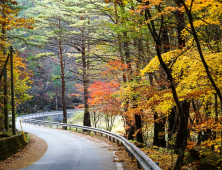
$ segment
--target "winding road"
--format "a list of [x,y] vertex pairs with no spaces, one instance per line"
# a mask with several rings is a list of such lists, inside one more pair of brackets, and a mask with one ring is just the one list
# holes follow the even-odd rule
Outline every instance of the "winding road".
[[[103,142],[99,143],[89,140],[84,137],[77,135],[74,133],[67,131],[32,125],[26,124],[22,124],[24,131],[31,133],[45,140],[48,145],[48,149],[43,157],[39,160],[30,166],[23,170],[117,170],[117,166],[115,162],[113,162],[114,158],[113,152],[108,149],[107,144]],[[21,129],[18,121],[17,123],[17,129]]]

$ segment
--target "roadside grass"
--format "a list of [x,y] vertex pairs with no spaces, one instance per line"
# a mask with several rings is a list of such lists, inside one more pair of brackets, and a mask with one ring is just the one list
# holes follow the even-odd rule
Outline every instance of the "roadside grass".
[[83,125],[84,112],[85,111],[81,110],[76,112],[73,114],[74,115],[69,118],[68,117],[68,122],[67,120],[68,124],[72,124],[84,126]]
[[[83,125],[84,111],[82,110],[79,111],[72,115],[72,117],[68,118],[68,124],[72,124],[84,126]],[[116,116],[111,132],[119,134],[123,134],[124,132],[124,128],[121,116]],[[97,128],[104,129],[106,129],[106,122],[104,118],[100,118],[100,119],[97,124]]]
[[27,132],[26,134],[25,132],[25,137],[28,144],[30,141],[30,137]]

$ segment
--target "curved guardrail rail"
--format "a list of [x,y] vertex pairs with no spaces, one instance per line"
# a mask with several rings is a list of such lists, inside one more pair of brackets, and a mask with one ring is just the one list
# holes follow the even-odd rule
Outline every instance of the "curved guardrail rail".
[[131,158],[132,159],[136,158],[137,159],[137,163],[138,169],[141,169],[141,165],[145,170],[161,170],[159,166],[158,166],[145,154],[138,148],[133,144],[123,137],[119,135],[102,129],[94,128],[86,126],[75,125],[73,124],[68,124],[56,122],[45,121],[27,118],[22,118],[21,120],[26,123],[31,123],[41,125],[49,124],[50,126],[54,125],[58,127],[59,126],[66,127],[70,127],[76,128],[76,132],[78,128],[79,129],[82,129],[83,134],[85,129],[86,130],[87,130],[89,134],[91,130],[92,131],[95,133],[100,133],[102,137],[103,134],[107,136],[105,137],[109,137],[110,142],[112,137],[114,143],[116,139],[117,144],[118,143],[121,142],[121,145],[124,145],[126,149],[126,150]]

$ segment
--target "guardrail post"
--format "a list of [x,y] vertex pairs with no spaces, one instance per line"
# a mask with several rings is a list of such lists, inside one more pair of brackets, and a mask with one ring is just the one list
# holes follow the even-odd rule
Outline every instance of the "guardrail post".
[[137,167],[138,169],[142,169],[142,167],[138,160],[137,161]]
[[58,125],[56,125],[57,127],[58,130]]
[[102,132],[101,134],[100,132],[102,138],[103,135]]
[[111,136],[109,136],[109,141],[111,141]]
[[113,138],[113,142],[115,143],[115,138]]
[[90,135],[90,131],[88,129],[88,135]]
[[70,126],[70,130],[71,132],[71,128]]
[[159,166],[159,162],[153,162],[158,166]]
[[135,157],[130,151],[130,157],[132,161],[133,159],[134,161]]
[[106,135],[106,138],[108,138],[108,135]]
[[77,129],[76,127],[76,131],[77,133]]
[[131,153],[130,150],[127,149],[127,146],[126,148],[126,152],[127,152],[129,157],[131,157]]
[[84,129],[82,129],[82,133],[84,134]]
[[119,140],[117,138],[117,143],[119,146]]
[[96,134],[96,132],[94,131],[95,136]]

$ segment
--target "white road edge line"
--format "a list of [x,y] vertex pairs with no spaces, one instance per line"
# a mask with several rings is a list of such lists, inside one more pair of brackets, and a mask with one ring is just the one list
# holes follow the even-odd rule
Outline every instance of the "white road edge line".
[[[117,170],[124,170],[121,162],[116,161]],[[113,151],[114,159],[114,160],[118,160],[118,156],[114,153],[116,153],[116,151]],[[110,147],[110,145],[109,144],[105,144],[105,146]]]
[[[124,170],[121,162],[116,161],[117,170]],[[116,151],[113,151],[115,161],[116,160],[118,160],[117,156],[116,153],[115,155]]]

